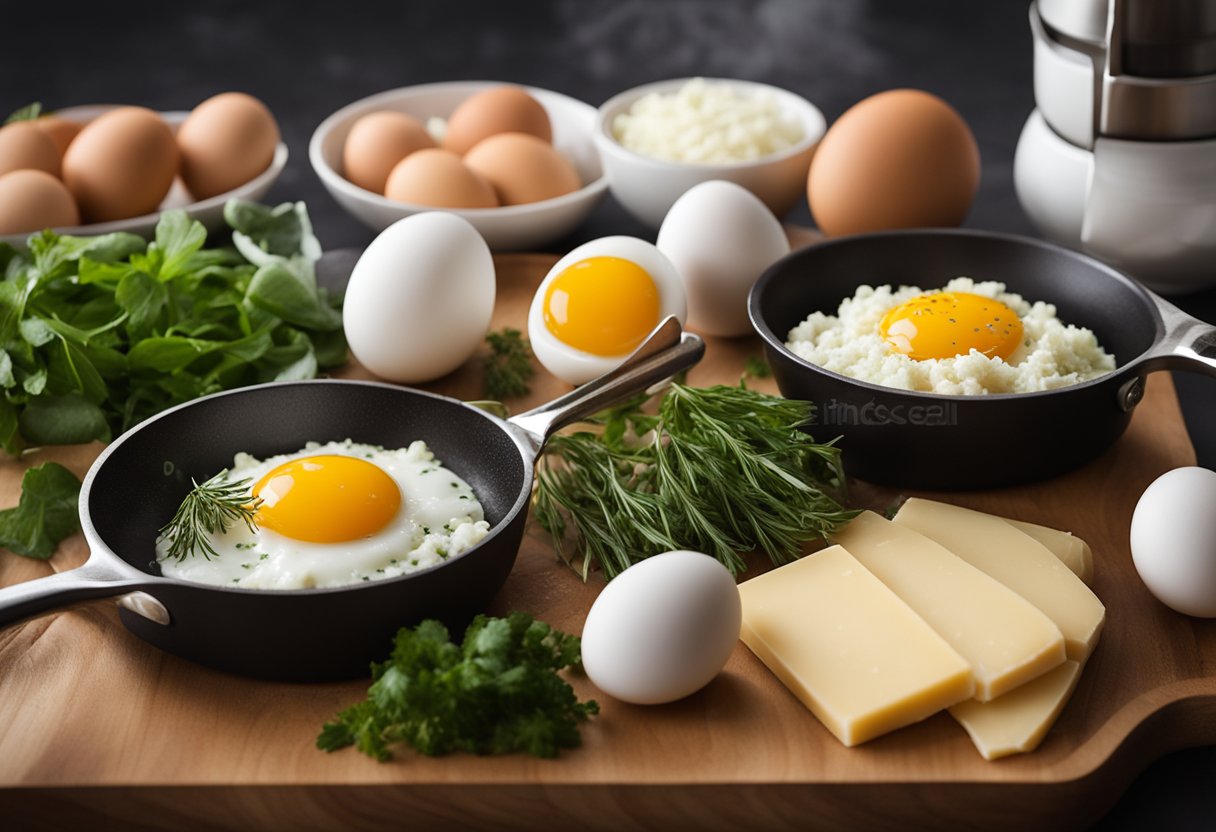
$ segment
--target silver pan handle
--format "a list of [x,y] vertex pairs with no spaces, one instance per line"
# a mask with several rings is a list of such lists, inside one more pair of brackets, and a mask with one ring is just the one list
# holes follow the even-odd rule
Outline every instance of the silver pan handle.
[[[119,596],[143,596],[152,600],[143,592],[131,592],[146,586],[148,582],[132,578],[107,564],[92,558],[80,567],[0,589],[0,627],[15,623],[30,617],[75,603],[100,598]],[[136,599],[131,603],[139,603],[144,599]]]
[[1164,368],[1198,372],[1216,376],[1216,327],[1192,316],[1162,298],[1153,296],[1155,303],[1164,323],[1165,334],[1145,359],[1150,369]]
[[684,332],[676,317],[668,317],[657,326],[643,343],[616,369],[551,402],[511,418],[508,422],[525,433],[538,454],[550,436],[559,429],[589,416],[618,401],[638,393],[694,365],[704,355],[705,345],[701,338],[694,334]]

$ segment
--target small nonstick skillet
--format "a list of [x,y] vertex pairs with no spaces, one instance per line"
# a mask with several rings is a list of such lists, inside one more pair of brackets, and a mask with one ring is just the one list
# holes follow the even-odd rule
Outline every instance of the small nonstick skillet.
[[[467,403],[421,391],[372,382],[321,380],[252,386],[203,398],[160,413],[120,437],[101,454],[83,481],[79,516],[91,556],[82,567],[0,590],[0,626],[77,601],[118,595],[122,622],[139,637],[167,651],[208,666],[248,676],[295,681],[317,681],[366,676],[370,661],[386,656],[397,628],[433,617],[459,628],[494,598],[514,564],[526,522],[536,458],[551,433],[695,364],[704,353],[704,343],[669,317],[620,368],[548,404],[505,421]],[[399,448],[423,439],[445,464],[471,484],[492,527],[486,539],[468,552],[438,566],[400,577],[340,588],[285,591],[257,591],[189,583],[160,576],[154,562],[154,539],[190,488],[191,477],[200,482],[230,465],[235,451],[245,451],[260,457],[298,450],[308,442],[346,439]]]
[[[781,393],[817,405],[811,430],[821,439],[841,436],[842,459],[849,474],[877,483],[927,489],[989,488],[1038,480],[1068,471],[1096,457],[1122,434],[1142,396],[1147,373],[1161,369],[1189,370],[1216,376],[1216,328],[1190,316],[1120,272],[1088,256],[1048,243],[1016,236],[965,230],[915,230],[844,237],[794,252],[770,268],[753,287],[748,303],[752,324],[762,338]],[[860,285],[915,285],[930,290],[957,276],[1001,282],[1028,300],[1054,303],[1060,321],[1092,329],[1101,345],[1117,359],[1116,370],[1094,380],[1048,392],[975,396],[953,396],[904,391],[852,379],[806,362],[784,346],[789,331],[815,309],[830,315]]]

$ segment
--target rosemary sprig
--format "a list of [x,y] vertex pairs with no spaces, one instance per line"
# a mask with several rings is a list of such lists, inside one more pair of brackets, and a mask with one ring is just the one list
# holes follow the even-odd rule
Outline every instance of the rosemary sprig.
[[193,488],[187,495],[170,521],[159,530],[162,538],[168,536],[171,542],[166,556],[180,560],[200,552],[208,559],[219,554],[210,543],[209,534],[226,532],[233,523],[240,521],[252,532],[257,530],[254,518],[262,498],[251,498],[249,494],[250,478],[228,482],[226,469],[201,484],[192,480]]
[[[596,429],[551,437],[538,471],[534,503],[535,518],[551,537],[560,556],[585,579],[594,563],[610,579],[640,559],[671,549],[692,549],[712,554],[735,575],[746,567],[740,553],[761,548],[777,565],[797,558],[805,541],[823,536],[855,515],[842,506],[844,481],[838,448],[832,443],[819,443],[799,428],[809,419],[812,405],[736,387],[695,388],[675,383],[662,395],[657,416],[645,412],[639,399],[589,420]],[[583,556],[576,560],[567,540],[568,533]]]
[[498,400],[525,395],[531,391],[527,382],[534,374],[530,346],[519,330],[507,327],[499,332],[489,332],[485,338],[492,352],[485,360],[485,390],[488,398]]

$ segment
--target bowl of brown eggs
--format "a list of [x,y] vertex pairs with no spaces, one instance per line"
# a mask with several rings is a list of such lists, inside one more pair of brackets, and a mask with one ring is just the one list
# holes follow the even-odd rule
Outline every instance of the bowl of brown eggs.
[[226,92],[205,100],[190,111],[155,112],[139,106],[95,105],[71,107],[30,119],[13,121],[0,128],[0,241],[20,246],[30,234],[48,228],[70,235],[96,235],[122,231],[150,237],[163,210],[180,208],[212,230],[223,224],[223,205],[231,198],[258,200],[265,194],[286,165],[288,152],[272,114],[261,101],[243,93]]
[[466,218],[494,249],[529,249],[564,237],[585,220],[608,188],[592,138],[596,109],[585,103],[553,91],[488,81],[467,81],[418,85],[384,92],[349,104],[325,119],[312,135],[309,151],[311,164],[330,194],[350,213],[376,232],[409,215],[438,209]]

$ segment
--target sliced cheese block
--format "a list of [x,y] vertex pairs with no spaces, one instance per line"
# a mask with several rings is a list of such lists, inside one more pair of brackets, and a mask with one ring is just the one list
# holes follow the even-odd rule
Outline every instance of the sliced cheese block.
[[1065,661],[1065,647],[1061,632],[1051,619],[1026,599],[932,540],[908,528],[866,510],[831,537],[841,545],[918,614],[971,665],[976,682],[975,699],[987,702],[1045,673]]
[[833,546],[742,583],[739,588],[743,609],[742,640],[844,745],[853,746],[924,718],[972,696],[974,687],[970,665],[901,600],[842,547]]
[[[988,703],[982,703],[972,700],[952,707],[949,712],[967,731],[977,749],[988,760],[1035,750],[1062,712],[1078,683],[1083,665],[1070,660],[1036,680]],[[1075,573],[1088,583],[1092,580],[1092,554],[1088,544],[1071,534],[1035,524],[1006,519],[1010,523],[1038,540]]]
[[1067,532],[1032,523],[1002,517],[1006,522],[1035,539],[1048,549],[1086,584],[1093,583],[1093,558],[1091,549],[1086,542]]
[[967,731],[976,747],[985,759],[992,760],[1012,754],[1031,751],[1038,746],[1065,706],[1080,678],[1081,664],[1075,661],[1068,661],[1044,675],[988,703],[971,700],[950,707],[950,713]]
[[1021,595],[1048,615],[1063,633],[1068,658],[1084,663],[1096,645],[1104,622],[1105,608],[1092,591],[1049,550],[1036,540],[998,517],[960,507],[912,497],[905,502],[894,519],[896,523],[915,530],[932,539]]

